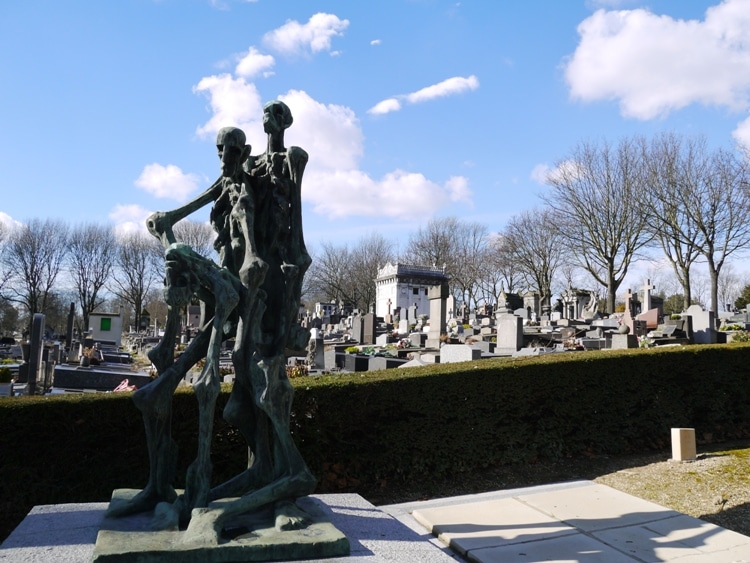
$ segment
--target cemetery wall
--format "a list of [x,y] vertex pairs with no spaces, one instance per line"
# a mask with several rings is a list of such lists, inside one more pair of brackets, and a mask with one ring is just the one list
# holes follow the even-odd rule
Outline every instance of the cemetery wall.
[[[354,491],[362,493],[416,479],[460,478],[461,473],[496,464],[518,464],[520,472],[532,460],[596,454],[621,454],[669,448],[671,427],[695,427],[699,442],[750,437],[750,345],[744,344],[577,353],[477,361],[419,368],[293,379],[296,389],[291,422],[293,434],[312,471],[320,478],[319,492]],[[0,469],[4,489],[0,500],[0,539],[4,538],[34,505],[69,502],[106,501],[114,488],[143,486],[147,478],[148,465],[142,419],[128,394],[0,399],[0,426],[4,432]],[[216,433],[212,453],[215,483],[241,471],[247,463],[242,439],[219,417],[230,388],[225,385],[217,406]],[[179,447],[178,487],[195,452],[197,428],[197,403],[191,390],[176,393],[171,428]]]

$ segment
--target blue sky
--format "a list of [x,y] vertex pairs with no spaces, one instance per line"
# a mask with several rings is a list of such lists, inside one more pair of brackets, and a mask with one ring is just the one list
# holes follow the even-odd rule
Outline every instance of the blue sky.
[[[214,145],[216,129],[229,124],[244,127],[255,155],[266,149],[260,116],[265,101],[283,99],[296,118],[286,137],[287,145],[300,145],[311,155],[303,183],[303,217],[308,245],[352,242],[375,231],[403,245],[411,232],[434,216],[452,215],[486,224],[491,231],[501,230],[511,215],[538,205],[544,172],[553,169],[577,142],[667,131],[706,135],[714,148],[750,140],[750,0],[599,0],[472,1],[414,0],[350,1],[242,0],[28,0],[0,3],[0,220],[8,222],[51,217],[77,222],[110,222],[122,230],[141,228],[149,212],[175,208],[209,186],[220,171]],[[207,209],[193,218],[207,219]]]

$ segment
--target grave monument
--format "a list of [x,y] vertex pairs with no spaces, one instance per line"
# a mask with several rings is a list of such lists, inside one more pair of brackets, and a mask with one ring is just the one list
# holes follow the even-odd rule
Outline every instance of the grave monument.
[[[286,375],[286,349],[305,350],[311,334],[297,323],[303,276],[312,262],[303,240],[301,209],[301,179],[309,155],[299,147],[284,147],[284,132],[292,123],[292,114],[285,104],[276,100],[264,106],[263,122],[268,141],[265,153],[253,157],[243,130],[229,126],[218,131],[217,144],[222,176],[195,200],[175,210],[151,214],[146,227],[164,245],[166,265],[164,296],[169,308],[163,339],[149,354],[160,376],[134,394],[134,401],[144,418],[150,467],[148,482],[142,491],[115,491],[107,515],[111,519],[154,510],[153,526],[162,536],[136,537],[100,531],[94,559],[104,561],[122,551],[129,553],[144,545],[161,560],[181,560],[189,555],[197,560],[261,560],[322,557],[348,554],[348,541],[336,529],[299,509],[294,500],[313,492],[316,482],[294,443],[289,428],[293,389]],[[212,486],[210,453],[216,400],[220,392],[219,358],[222,341],[234,337],[232,357],[236,379],[222,417],[239,430],[248,446],[248,468],[225,483]],[[176,446],[170,435],[172,395],[190,368],[205,357],[205,365],[193,384],[199,407],[198,455],[188,469],[184,494],[173,489]],[[217,235],[218,264],[175,239],[172,225],[211,202],[210,221]],[[202,316],[199,331],[176,362],[173,353],[182,311],[194,296],[201,300]]]

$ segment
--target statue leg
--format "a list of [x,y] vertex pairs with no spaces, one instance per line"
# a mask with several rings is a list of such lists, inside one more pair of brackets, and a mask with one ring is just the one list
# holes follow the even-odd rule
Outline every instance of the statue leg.
[[193,386],[198,400],[199,411],[198,449],[196,458],[188,469],[183,509],[186,513],[196,507],[205,507],[209,501],[211,470],[210,451],[216,400],[220,392],[220,378],[219,363],[224,326],[228,317],[239,301],[239,295],[232,283],[221,274],[213,278],[213,293],[215,297],[216,310],[212,325],[211,334],[203,371]]
[[183,541],[189,543],[207,540],[218,543],[222,528],[227,520],[235,516],[254,511],[269,505],[275,505],[277,527],[287,529],[303,525],[306,520],[305,515],[290,502],[314,491],[316,480],[307,467],[295,445],[289,430],[289,417],[293,390],[286,376],[285,357],[282,355],[264,359],[250,369],[257,391],[255,395],[259,408],[267,414],[272,424],[274,448],[274,481],[219,508],[194,510]]
[[[160,502],[174,502],[176,494],[172,485],[174,481],[177,447],[171,436],[172,396],[177,386],[189,368],[205,355],[208,342],[208,334],[205,330],[198,333],[181,357],[164,370],[164,363],[156,364],[161,376],[134,393],[133,402],[142,413],[145,429],[150,467],[148,483],[141,492],[128,502],[110,505],[107,515],[117,517],[151,510]],[[163,354],[162,360],[167,357]]]

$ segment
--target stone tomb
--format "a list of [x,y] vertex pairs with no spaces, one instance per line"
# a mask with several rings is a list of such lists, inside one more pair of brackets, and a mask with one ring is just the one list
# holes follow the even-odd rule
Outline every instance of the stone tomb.
[[454,363],[481,359],[482,350],[463,344],[445,344],[440,349],[440,363]]
[[688,316],[692,318],[692,328],[693,342],[697,344],[715,344],[717,341],[717,335],[715,318],[712,311],[704,311],[700,305],[691,305],[683,315]]

